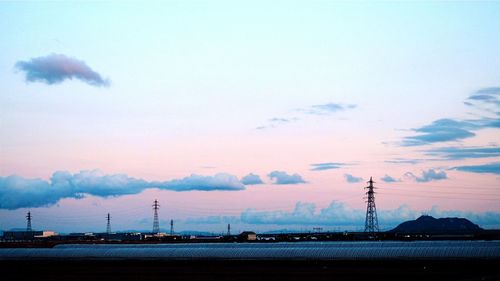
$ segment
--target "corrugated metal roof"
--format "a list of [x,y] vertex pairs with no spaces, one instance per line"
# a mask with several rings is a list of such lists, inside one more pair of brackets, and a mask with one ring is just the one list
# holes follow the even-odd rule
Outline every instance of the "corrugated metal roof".
[[320,242],[298,243],[204,243],[196,244],[192,243],[184,244],[105,244],[95,245],[83,244],[61,245],[48,249],[33,248],[29,249],[0,249],[0,260],[17,259],[298,259],[321,260],[352,260],[375,259],[424,259],[491,258],[500,258],[500,241],[420,241],[418,242]]

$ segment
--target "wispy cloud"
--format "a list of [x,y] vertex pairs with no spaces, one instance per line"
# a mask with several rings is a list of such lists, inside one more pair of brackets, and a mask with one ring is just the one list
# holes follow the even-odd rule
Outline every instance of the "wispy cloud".
[[4,177],[0,177],[0,209],[14,209],[28,207],[39,207],[52,205],[65,198],[81,198],[86,195],[101,196],[99,197],[120,196],[130,194],[137,194],[148,188],[157,188],[165,190],[182,191],[200,190],[200,191],[223,190],[233,191],[245,189],[245,186],[234,176],[229,174],[221,173],[211,176],[193,175],[180,179],[176,179],[168,181],[147,181],[130,177],[124,174],[114,174],[108,175],[98,170],[91,170],[72,174],[66,171],[58,171],[54,173],[49,181],[38,179],[28,179],[15,175]]
[[241,181],[244,185],[253,185],[262,184],[264,183],[260,177],[261,176],[251,173],[242,178]]
[[500,119],[496,118],[483,117],[479,119],[467,120],[439,119],[428,125],[411,130],[421,134],[413,136],[409,136],[403,139],[402,146],[416,146],[451,141],[456,141],[472,137],[476,135],[473,131],[488,128],[500,128]]
[[268,120],[269,122],[274,123],[288,123],[293,122],[299,119],[295,118],[280,118],[274,117],[276,118],[272,118]]
[[398,179],[390,176],[386,174],[385,176],[381,178],[382,181],[388,183],[400,182],[401,180],[402,179]]
[[275,128],[281,125],[282,125],[298,121],[299,119],[295,117],[291,118],[282,118],[277,117],[269,119],[268,120],[268,124],[263,126],[256,127],[256,129],[260,130],[267,129]]
[[483,88],[477,91],[473,96],[476,95],[496,95],[500,96],[500,87],[486,87],[488,88]]
[[417,182],[427,182],[441,180],[446,179],[448,178],[446,172],[442,171],[437,171],[433,169],[430,169],[426,171],[422,171],[421,176],[418,176],[410,172],[405,173],[405,177],[409,179],[413,180]]
[[280,185],[291,184],[299,184],[306,183],[306,181],[300,175],[296,173],[292,174],[289,174],[283,171],[273,171],[267,175],[269,178],[275,182],[272,183]]
[[470,96],[465,103],[466,105],[478,107],[482,109],[492,110],[486,106],[492,106],[498,110],[498,108],[500,105],[500,87],[490,87],[488,88],[484,88],[477,91]]
[[[477,119],[462,120],[449,118],[444,118],[436,120],[429,124],[411,130],[418,134],[405,137],[401,143],[402,146],[416,146],[425,145],[443,142],[458,141],[476,136],[474,132],[486,128],[500,128],[500,119],[498,118],[500,111],[500,88],[496,87],[487,88],[481,89],[470,95],[464,103],[469,106],[475,107],[488,113]],[[490,113],[494,114],[493,118]]]
[[311,171],[320,171],[334,169],[338,169],[343,167],[348,164],[342,163],[332,162],[329,162],[325,163],[320,163],[310,164],[311,168]]
[[347,174],[344,174],[344,176],[345,180],[349,183],[357,183],[363,181],[363,178],[354,176],[350,174],[345,173]]
[[479,158],[496,157],[500,156],[500,147],[446,147],[430,149],[426,151],[426,155],[437,156],[444,158],[444,159],[457,160],[469,158]]
[[88,66],[84,61],[61,54],[53,54],[46,56],[33,58],[27,61],[19,61],[15,64],[15,68],[24,72],[26,81],[31,82],[42,82],[49,85],[61,83],[65,80],[70,79],[77,79],[93,86],[109,86],[110,82],[108,79],[104,79],[100,74]]
[[327,104],[323,104],[313,105],[307,108],[302,109],[300,110],[308,114],[323,115],[331,114],[350,109],[354,109],[358,106],[354,104],[330,103],[325,103]]
[[[354,104],[332,103],[327,103],[323,104],[314,105],[296,109],[293,111],[304,114],[313,115],[330,115],[339,112],[348,110],[353,109],[358,106]],[[296,117],[275,117],[267,120],[268,124],[259,126],[254,129],[261,130],[275,128],[281,125],[288,124],[300,120],[300,118]]]
[[411,164],[413,165],[427,160],[421,159],[414,159],[398,158],[394,158],[396,159],[388,160],[387,160],[383,162],[394,164]]
[[458,121],[450,119],[440,119],[435,121],[428,125],[419,128],[411,129],[415,132],[420,133],[419,135],[409,136],[405,138],[402,144],[404,146],[415,146],[448,141],[455,141],[475,136],[475,135],[471,130],[477,129],[474,125],[464,121]]
[[454,167],[453,169],[460,171],[470,172],[475,173],[488,173],[493,174],[500,175],[500,162],[494,162],[496,163],[492,163],[480,165],[462,166]]

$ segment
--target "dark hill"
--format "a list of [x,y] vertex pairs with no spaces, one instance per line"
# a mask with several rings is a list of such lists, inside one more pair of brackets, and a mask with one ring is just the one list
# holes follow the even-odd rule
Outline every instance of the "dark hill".
[[441,218],[437,219],[431,216],[424,215],[415,220],[407,221],[402,223],[389,232],[406,233],[448,233],[446,234],[455,233],[473,233],[478,232],[483,230],[479,226],[464,218]]

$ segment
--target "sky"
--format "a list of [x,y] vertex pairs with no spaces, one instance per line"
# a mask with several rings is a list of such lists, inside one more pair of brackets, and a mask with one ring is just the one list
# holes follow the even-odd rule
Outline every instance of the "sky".
[[500,2],[344,2],[322,1],[133,1],[129,2],[0,2],[0,194],[0,229],[24,228],[26,212],[31,211],[33,228],[66,232],[105,231],[107,213],[111,214],[113,231],[151,230],[153,217],[152,204],[156,198],[160,203],[160,227],[167,230],[173,218],[176,231],[197,231],[224,232],[230,222],[233,231],[310,230],[315,226],[328,230],[363,230],[366,209],[365,188],[371,176],[376,183],[376,203],[380,228],[385,230],[426,213],[438,217],[465,217],[485,228],[500,228],[500,65]]

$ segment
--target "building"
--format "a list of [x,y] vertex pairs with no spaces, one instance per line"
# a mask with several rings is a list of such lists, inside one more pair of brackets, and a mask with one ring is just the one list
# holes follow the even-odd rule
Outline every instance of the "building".
[[42,239],[50,237],[56,236],[59,234],[53,231],[4,231],[3,235],[3,239],[6,240],[10,241],[19,240],[27,240]]
[[52,231],[42,231],[42,234],[38,235],[35,235],[34,238],[44,238],[56,236],[60,235],[56,232]]
[[87,233],[71,233],[66,235],[60,236],[61,238],[61,240],[70,241],[90,241],[97,240],[96,235],[93,233],[89,232]]
[[98,238],[102,240],[113,241],[139,241],[143,239],[143,235],[140,233],[130,233],[120,232],[118,233],[102,233],[97,235]]
[[249,231],[243,231],[239,236],[240,240],[247,241],[253,241],[257,240],[257,236],[255,232]]

